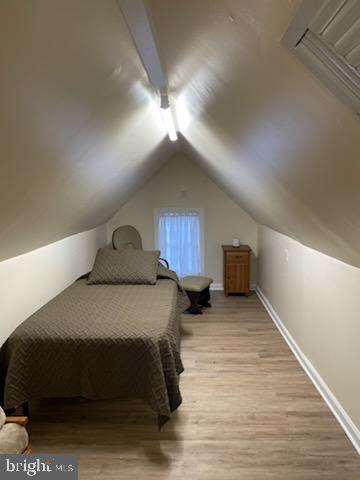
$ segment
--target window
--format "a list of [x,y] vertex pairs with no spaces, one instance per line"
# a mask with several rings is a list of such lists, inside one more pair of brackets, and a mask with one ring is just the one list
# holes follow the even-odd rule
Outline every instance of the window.
[[324,0],[320,2],[303,2],[283,39],[283,43],[339,97],[358,114],[360,114],[360,2],[355,0]]
[[202,209],[155,209],[155,242],[161,253],[161,257],[167,260],[171,269],[176,271],[180,278],[186,275],[200,275],[203,270],[203,213]]

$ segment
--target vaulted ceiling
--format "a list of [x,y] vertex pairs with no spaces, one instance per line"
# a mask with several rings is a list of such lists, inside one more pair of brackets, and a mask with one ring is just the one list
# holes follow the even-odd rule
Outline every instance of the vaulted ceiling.
[[0,2],[0,147],[1,165],[0,188],[0,260],[19,254],[106,222],[118,208],[172,153],[158,110],[153,99],[153,92],[116,0],[5,0]]
[[[280,41],[298,5],[299,1],[229,0],[147,0],[146,3],[181,137],[178,147],[192,158],[236,201],[256,220],[323,252],[360,267],[360,136],[359,119],[281,45]],[[1,175],[0,180],[0,260],[105,222],[138,187],[172,154],[172,147],[166,138],[153,91],[116,0],[9,0],[0,3],[0,89],[2,96],[0,114]]]

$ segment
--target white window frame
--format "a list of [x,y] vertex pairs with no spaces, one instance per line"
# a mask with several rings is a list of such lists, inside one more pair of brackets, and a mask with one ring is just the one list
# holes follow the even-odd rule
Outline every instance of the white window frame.
[[172,207],[167,208],[161,207],[163,208],[154,208],[154,238],[155,248],[159,250],[159,239],[158,232],[159,218],[162,213],[182,213],[193,212],[199,214],[200,224],[200,254],[201,270],[200,274],[204,276],[205,268],[205,252],[204,229],[204,208],[195,207],[197,208],[183,207],[185,208],[179,207],[174,208]]

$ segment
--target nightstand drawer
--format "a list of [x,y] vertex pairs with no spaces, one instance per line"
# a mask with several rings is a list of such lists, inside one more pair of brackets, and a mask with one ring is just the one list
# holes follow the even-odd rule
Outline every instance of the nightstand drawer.
[[226,252],[226,263],[247,263],[248,261],[248,253],[246,252]]

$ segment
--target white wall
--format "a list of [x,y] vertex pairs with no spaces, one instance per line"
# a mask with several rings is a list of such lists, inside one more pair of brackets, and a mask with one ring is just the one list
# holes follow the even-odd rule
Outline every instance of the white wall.
[[[192,158],[196,156],[205,171],[240,205],[260,224],[264,224],[322,252],[360,267],[360,185],[360,139],[359,118],[335,97],[317,77],[303,65],[282,45],[281,40],[297,10],[300,0],[175,1],[147,0],[171,91],[171,97],[182,140]],[[307,0],[308,4],[321,2]],[[230,12],[234,21],[229,23]]]
[[231,242],[234,237],[238,237],[242,243],[249,244],[254,252],[252,267],[252,283],[255,283],[255,257],[257,253],[257,225],[246,212],[235,203],[194,163],[182,154],[176,154],[120,209],[108,223],[108,237],[110,241],[112,232],[117,226],[130,224],[138,229],[142,237],[144,249],[154,249],[154,208],[167,208],[196,207],[204,209],[205,267],[205,274],[211,276],[216,284],[223,284],[222,252],[221,245]]
[[6,340],[9,335],[20,323],[73,282],[77,278],[91,269],[97,249],[106,243],[106,229],[104,225],[92,230],[80,233],[19,256],[0,262],[0,288],[1,292],[0,313],[0,345]]
[[[305,246],[290,238],[260,225],[259,232],[258,285],[285,326],[306,357],[311,363],[359,430],[360,426],[360,269],[349,265]],[[360,449],[360,436],[358,440]]]

